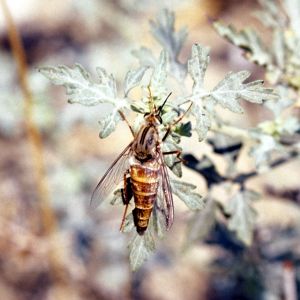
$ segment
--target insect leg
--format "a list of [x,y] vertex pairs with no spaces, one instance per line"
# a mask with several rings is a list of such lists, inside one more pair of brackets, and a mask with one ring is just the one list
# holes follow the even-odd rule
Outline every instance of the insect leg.
[[122,231],[124,226],[125,220],[127,213],[129,203],[133,195],[133,194],[130,181],[129,170],[127,170],[124,174],[124,188],[120,191],[122,191],[122,199],[125,206],[124,212],[122,217],[122,221],[120,227],[120,231]]
[[182,151],[178,150],[176,150],[172,151],[164,152],[161,154],[166,155],[172,155],[176,154],[176,156],[179,161],[178,161],[174,163],[178,163],[181,162],[185,164],[187,162],[183,159],[182,159],[180,155],[181,155]]
[[120,110],[118,110],[119,113],[122,119],[125,121],[129,128],[133,136],[134,136],[134,132],[133,129],[130,124],[123,112]]
[[168,128],[163,138],[162,137],[162,141],[165,141],[168,136],[171,132],[172,127],[179,123],[191,108],[193,103],[191,103],[189,107],[178,119],[168,126]]

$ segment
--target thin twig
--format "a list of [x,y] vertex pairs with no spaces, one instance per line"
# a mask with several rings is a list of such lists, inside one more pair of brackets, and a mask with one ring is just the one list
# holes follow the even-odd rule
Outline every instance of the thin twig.
[[[296,151],[291,151],[287,156],[274,160],[269,166],[270,169],[277,167],[288,162],[294,158],[295,158],[300,154]],[[232,179],[228,179],[231,181],[238,184],[242,185],[249,179],[253,177],[261,175],[256,171],[251,171],[251,172],[239,174],[235,177]]]
[[232,137],[240,138],[244,140],[250,139],[249,138],[250,136],[247,130],[239,128],[234,127],[229,125],[213,125],[210,129],[213,131],[225,134]]
[[118,112],[123,120],[125,121],[129,128],[133,136],[134,136],[134,132],[131,126],[123,112],[120,110],[118,110]]
[[42,139],[39,131],[33,120],[33,97],[28,83],[27,72],[27,67],[26,56],[19,33],[15,24],[5,0],[1,0],[1,4],[4,16],[7,24],[10,43],[15,61],[16,61],[20,86],[24,97],[24,120],[28,141],[31,147],[32,155],[34,166],[33,165],[36,178],[36,184],[38,192],[43,226],[44,233],[52,233],[55,229],[55,220],[53,211],[51,208],[48,187],[46,181],[46,174],[43,153]]
[[[51,274],[52,278],[61,281],[65,275],[63,272],[63,263],[61,260],[62,254],[60,253],[58,236],[55,235],[56,229],[56,220],[51,206],[47,182],[44,160],[42,139],[38,128],[33,120],[33,98],[32,93],[29,87],[27,75],[27,67],[25,51],[22,44],[20,36],[5,0],[0,0],[0,4],[2,8],[8,29],[9,38],[13,55],[17,65],[18,74],[20,86],[24,97],[24,121],[28,142],[31,148],[31,154],[33,162],[33,172],[35,175],[35,184],[37,188],[42,228],[44,234],[49,236],[49,241],[51,244],[51,249],[49,252],[49,263],[51,267]],[[59,295],[57,295],[56,299],[65,299]],[[64,288],[68,288],[66,285]]]

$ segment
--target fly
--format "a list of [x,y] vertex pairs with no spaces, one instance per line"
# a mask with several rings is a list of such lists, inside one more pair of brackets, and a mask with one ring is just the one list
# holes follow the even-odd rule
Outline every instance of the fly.
[[164,216],[167,230],[171,228],[174,218],[174,209],[172,193],[168,172],[163,156],[165,155],[176,154],[179,159],[180,151],[163,152],[161,148],[161,144],[171,132],[171,127],[178,123],[182,119],[183,115],[171,125],[168,128],[162,139],[159,136],[158,126],[162,124],[161,113],[164,105],[171,94],[171,92],[160,107],[156,108],[150,92],[150,99],[152,106],[150,113],[145,114],[145,123],[141,127],[131,143],[122,152],[106,172],[96,187],[92,195],[91,202],[92,206],[96,207],[105,200],[114,188],[123,180],[122,197],[125,208],[120,229],[122,230],[130,201],[134,197],[135,207],[132,212],[135,227],[139,235],[143,235],[147,229],[152,211],[158,197],[162,199],[163,207],[158,207]]

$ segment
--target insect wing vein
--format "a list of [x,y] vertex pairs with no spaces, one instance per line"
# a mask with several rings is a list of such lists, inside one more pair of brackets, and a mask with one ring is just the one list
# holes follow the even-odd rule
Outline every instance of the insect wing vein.
[[97,185],[92,195],[90,204],[94,209],[101,204],[109,195],[116,186],[120,183],[123,178],[124,174],[130,167],[129,162],[129,158],[131,153],[131,149],[132,143],[130,143],[123,151],[113,163],[104,175]]
[[174,209],[172,192],[168,173],[166,166],[164,162],[162,153],[160,153],[161,166],[160,169],[160,184],[159,189],[158,200],[163,203],[158,204],[158,207],[160,211],[161,211],[165,218],[166,224],[166,228],[168,231],[171,227],[173,223],[174,217]]

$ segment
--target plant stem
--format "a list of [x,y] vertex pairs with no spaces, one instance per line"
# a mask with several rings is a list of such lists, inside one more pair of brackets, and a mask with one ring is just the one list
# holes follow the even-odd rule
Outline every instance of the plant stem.
[[[269,166],[270,169],[277,167],[283,164],[288,162],[292,159],[297,157],[300,154],[296,151],[291,151],[287,156],[274,160]],[[252,177],[253,177],[261,175],[256,171],[251,171],[251,172],[240,174],[235,177],[236,178],[231,179],[232,182],[237,183],[243,185],[245,181],[246,181]]]
[[249,139],[249,135],[248,131],[244,129],[238,128],[228,125],[212,125],[211,130],[217,132],[225,134],[230,136],[233,137],[244,139],[244,140]]
[[[48,241],[50,244],[49,258],[50,272],[51,277],[58,283],[62,282],[65,278],[63,263],[60,258],[64,257],[60,244],[60,237],[54,233],[56,233],[57,226],[54,213],[50,203],[50,199],[46,175],[46,170],[44,162],[44,154],[42,138],[38,128],[33,120],[33,96],[28,84],[26,56],[24,48],[18,31],[5,0],[0,0],[0,2],[8,28],[9,38],[13,55],[17,65],[19,81],[24,98],[24,120],[28,142],[31,148],[31,154],[33,162],[33,171],[35,174],[35,183],[37,187],[41,221],[43,233],[48,236]],[[55,296],[57,300],[66,299],[60,294]],[[63,287],[66,291],[69,288],[65,283]]]

